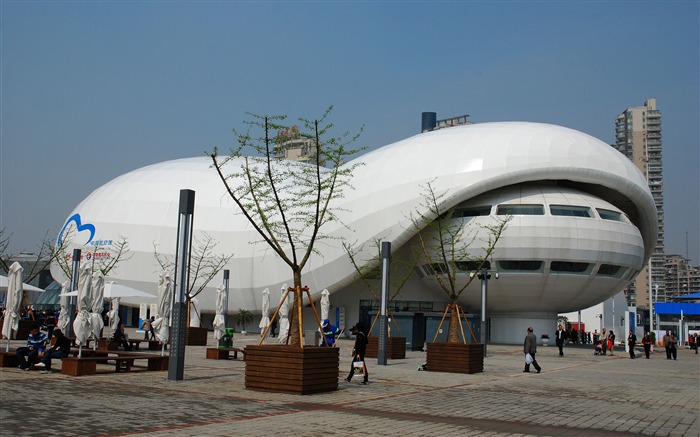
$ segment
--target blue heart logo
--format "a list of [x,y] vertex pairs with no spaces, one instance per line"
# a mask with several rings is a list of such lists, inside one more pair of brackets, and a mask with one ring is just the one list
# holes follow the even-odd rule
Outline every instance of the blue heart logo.
[[63,235],[66,229],[71,223],[75,223],[77,232],[88,231],[90,232],[90,236],[88,240],[83,244],[85,245],[89,244],[93,240],[95,233],[95,226],[88,223],[82,225],[82,220],[80,214],[76,213],[67,220],[58,237],[57,243],[60,248],[62,245],[62,241]]

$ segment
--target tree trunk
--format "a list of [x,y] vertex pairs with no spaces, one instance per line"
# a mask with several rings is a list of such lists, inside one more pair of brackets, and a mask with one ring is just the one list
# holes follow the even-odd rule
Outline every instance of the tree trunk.
[[451,302],[450,317],[449,332],[448,343],[459,343],[459,330],[458,328],[460,324],[461,320],[460,320],[456,302]]
[[301,324],[303,327],[302,314],[303,308],[302,304],[301,279],[301,272],[295,270],[293,274],[294,278],[294,286],[292,311],[293,317],[293,322],[291,328],[290,326],[291,332],[290,345],[300,347],[302,346],[302,333],[300,329]]

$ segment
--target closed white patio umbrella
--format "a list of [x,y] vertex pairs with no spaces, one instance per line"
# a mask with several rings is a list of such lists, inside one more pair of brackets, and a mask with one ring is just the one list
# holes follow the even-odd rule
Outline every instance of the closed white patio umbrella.
[[156,337],[162,344],[162,349],[161,354],[164,355],[165,345],[168,341],[169,337],[169,330],[171,309],[172,293],[172,280],[169,274],[162,272],[159,278],[157,315],[155,319],[152,323]]
[[283,299],[287,291],[288,285],[284,284],[281,289],[281,301],[278,314],[279,316],[279,331],[278,342],[285,344],[287,343],[287,338],[289,334],[289,329],[290,325],[288,317],[289,307],[289,298]]
[[213,323],[215,337],[218,341],[224,336],[225,332],[225,324],[226,302],[226,297],[225,288],[223,284],[217,288],[216,310],[215,317]]
[[91,295],[92,299],[90,317],[90,327],[92,336],[94,340],[93,345],[93,349],[96,349],[98,337],[100,338],[102,329],[104,326],[104,322],[102,317],[104,293],[105,286],[104,277],[101,272],[95,272],[93,276],[93,283]]
[[62,285],[62,289],[60,297],[60,310],[58,318],[58,327],[62,332],[66,333],[68,326],[70,322],[70,316],[68,313],[68,308],[69,304],[67,295],[65,294],[69,292],[69,282],[65,281]]
[[79,356],[82,356],[82,346],[87,343],[87,340],[90,334],[90,316],[89,312],[92,306],[92,279],[91,268],[87,263],[81,266],[78,291],[77,308],[78,313],[73,324],[73,329],[76,339],[76,343],[79,347]]
[[14,262],[10,267],[7,287],[6,310],[5,316],[2,328],[2,334],[7,340],[6,351],[9,351],[10,339],[15,337],[19,324],[19,310],[21,305],[23,290],[22,273],[23,269],[18,262]]
[[270,293],[269,288],[265,288],[262,293],[262,316],[259,325],[261,336],[263,335],[267,327],[270,323],[269,313],[270,305],[270,301],[269,297]]

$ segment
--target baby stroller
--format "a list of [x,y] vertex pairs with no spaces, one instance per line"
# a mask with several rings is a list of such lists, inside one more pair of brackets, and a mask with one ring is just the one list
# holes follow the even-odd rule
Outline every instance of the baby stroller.
[[595,346],[594,356],[595,355],[602,355],[603,350],[602,347],[602,342],[600,341],[598,341]]

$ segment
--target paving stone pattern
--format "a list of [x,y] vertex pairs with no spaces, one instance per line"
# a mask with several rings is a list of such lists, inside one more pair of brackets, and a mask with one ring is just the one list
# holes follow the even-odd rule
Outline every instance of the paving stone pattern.
[[[349,368],[352,340],[341,340],[341,378],[337,392],[303,396],[251,391],[244,388],[245,363],[240,360],[205,360],[205,346],[187,347],[183,381],[169,381],[167,372],[150,372],[138,366],[133,373],[112,373],[113,365],[98,365],[98,375],[75,377],[55,373],[48,375],[11,368],[0,369],[0,436],[272,436],[663,436],[700,436],[700,356],[686,350],[679,351],[677,362],[666,360],[663,349],[648,359],[630,359],[622,351],[613,356],[594,356],[591,347],[567,347],[562,358],[555,347],[538,348],[538,361],[544,368],[541,374],[522,372],[523,360],[520,346],[490,345],[484,373],[468,375],[418,371],[426,353],[408,351],[405,360],[389,360],[388,366],[378,366],[375,360],[369,360],[370,384],[364,387],[356,377],[350,384],[342,380]],[[257,335],[237,336],[234,343],[238,348],[258,341]],[[215,344],[210,332],[209,345]]]

